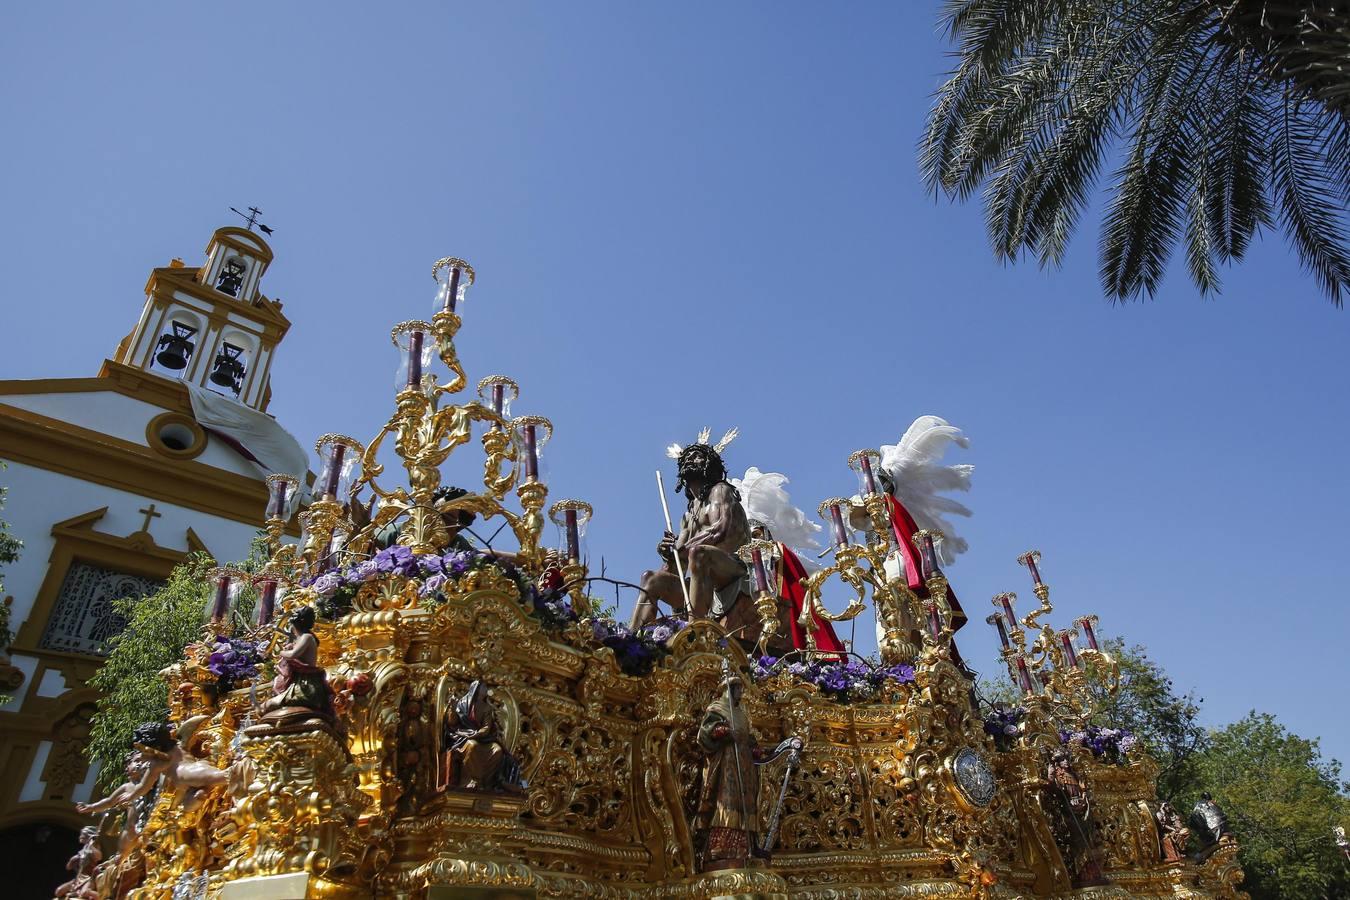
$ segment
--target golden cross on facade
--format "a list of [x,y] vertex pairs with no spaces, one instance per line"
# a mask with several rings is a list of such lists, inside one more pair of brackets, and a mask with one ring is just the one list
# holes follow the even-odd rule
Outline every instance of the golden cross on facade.
[[162,517],[162,513],[157,512],[154,503],[150,503],[148,507],[137,511],[145,515],[145,519],[142,526],[141,531],[148,533],[152,518]]

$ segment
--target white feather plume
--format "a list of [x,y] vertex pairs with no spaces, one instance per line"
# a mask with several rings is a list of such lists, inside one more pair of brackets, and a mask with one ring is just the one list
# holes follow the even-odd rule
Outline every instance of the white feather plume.
[[714,446],[714,450],[719,454],[723,452],[728,445],[738,437],[739,431],[737,427],[731,427]]
[[822,530],[822,526],[809,519],[803,511],[793,505],[784,486],[790,481],[784,474],[773,472],[763,473],[755,467],[749,467],[741,479],[730,478],[731,484],[740,492],[742,505],[748,517],[762,521],[771,529],[774,539],[794,548],[805,549],[819,549],[821,545],[813,536]]
[[882,445],[881,450],[881,467],[893,481],[895,495],[908,510],[921,528],[940,530],[945,535],[939,546],[943,564],[950,564],[956,556],[968,549],[968,543],[958,535],[947,515],[972,516],[972,511],[958,500],[939,495],[944,492],[969,490],[974,467],[966,464],[944,465],[940,462],[950,445],[969,448],[969,441],[958,428],[938,416],[926,415],[915,419],[896,445]]

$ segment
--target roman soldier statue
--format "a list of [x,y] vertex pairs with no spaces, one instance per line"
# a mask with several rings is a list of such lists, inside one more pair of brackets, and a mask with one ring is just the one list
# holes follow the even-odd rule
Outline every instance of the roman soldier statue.
[[[754,614],[748,570],[736,552],[750,540],[750,527],[737,490],[729,481],[721,453],[738,433],[733,427],[715,444],[710,444],[708,429],[703,429],[697,442],[688,446],[671,445],[667,453],[678,462],[676,492],[685,494],[688,506],[680,522],[678,535],[667,531],[656,549],[664,562],[663,568],[643,574],[631,625],[636,630],[657,619],[657,601],[664,601],[677,613],[718,620],[733,634],[751,639],[759,618]],[[688,605],[686,609],[686,586],[680,581],[680,572],[687,578]]]
[[[776,568],[780,623],[781,647],[770,648],[771,652],[807,649],[807,627],[800,622],[805,599],[804,581],[810,573],[803,557],[810,558],[812,549],[821,549],[815,535],[822,527],[808,519],[803,511],[793,506],[784,487],[788,482],[787,476],[774,472],[761,472],[757,467],[749,467],[742,479],[732,479],[731,483],[738,491],[755,539],[773,541],[778,549],[771,564]],[[829,622],[813,611],[811,615],[816,649],[823,652],[844,652],[845,648]]]
[[[920,416],[913,422],[896,445],[882,445],[879,475],[889,515],[889,526],[894,547],[885,567],[889,578],[903,577],[910,590],[922,600],[928,596],[919,554],[913,540],[914,534],[921,529],[941,531],[944,539],[937,545],[941,564],[947,565],[968,548],[968,543],[957,534],[947,515],[971,516],[971,509],[941,493],[955,490],[969,490],[973,465],[942,465],[941,459],[949,446],[969,447],[969,441],[959,430],[938,416]],[[966,618],[953,590],[949,588],[947,598],[952,610],[952,627],[959,630]],[[857,497],[850,523],[861,530],[870,530],[871,524]]]

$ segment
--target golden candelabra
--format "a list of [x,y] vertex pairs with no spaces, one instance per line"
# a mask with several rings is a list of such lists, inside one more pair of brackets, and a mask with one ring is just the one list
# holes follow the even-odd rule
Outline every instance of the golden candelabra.
[[[1119,663],[1100,647],[1096,634],[1097,615],[1082,616],[1073,623],[1083,630],[1088,646],[1077,646],[1078,629],[1073,628],[1058,630],[1040,620],[1053,612],[1049,587],[1041,578],[1039,566],[1040,552],[1032,549],[1018,557],[1018,563],[1029,569],[1038,606],[1020,619],[1015,614],[1016,593],[1008,592],[997,594],[992,601],[997,611],[985,620],[998,632],[1002,656],[1014,681],[1026,698],[1036,701],[1063,724],[1080,730],[1092,715],[1095,700],[1089,675],[1097,671],[1106,692],[1114,695],[1119,685]],[[1029,634],[1035,637],[1028,643]]]
[[[510,412],[520,387],[501,374],[477,382],[477,400],[455,402],[468,383],[454,344],[474,269],[451,256],[435,263],[436,305],[430,319],[400,322],[390,334],[400,356],[393,413],[369,443],[330,433],[315,444],[321,465],[297,545],[284,537],[301,486],[293,476],[270,476],[265,529],[270,559],[258,573],[213,570],[212,626],[166,670],[172,729],[133,754],[128,778],[164,764],[163,789],[127,808],[119,849],[90,890],[116,900],[428,899],[452,896],[658,898],[968,897],[973,898],[1237,897],[1232,847],[1203,864],[1159,861],[1150,808],[1155,770],[1145,758],[1120,766],[1081,761],[1100,829],[1095,851],[1122,888],[1071,891],[1067,865],[1077,851],[1056,832],[1044,762],[1052,718],[1082,721],[1089,668],[1119,679],[1115,661],[1098,646],[1095,615],[1058,632],[1039,621],[1053,610],[1033,553],[1024,556],[1041,605],[1018,621],[1011,593],[994,598],[1004,657],[1024,691],[1034,727],[1011,747],[996,747],[972,698],[969,676],[954,663],[952,594],[939,563],[942,533],[919,529],[905,547],[878,479],[879,452],[860,449],[847,459],[861,484],[858,499],[828,498],[818,509],[832,536],[833,562],[802,582],[806,668],[842,675],[861,662],[818,650],[816,621],[846,622],[875,607],[882,662],[857,694],[781,669],[762,673],[733,633],[709,619],[635,634],[590,605],[583,537],[593,509],[583,499],[559,499],[546,508],[560,535],[556,549],[540,544],[548,491],[539,458],[554,429],[547,418]],[[708,804],[723,814],[731,801],[707,786],[717,770],[707,748],[719,728],[792,753],[735,757],[738,777],[760,776],[748,802],[742,779],[734,813],[765,847],[733,868],[709,865]],[[264,649],[256,674],[223,680],[211,669],[212,642],[225,637],[231,597],[249,583],[260,597],[256,628],[247,636]],[[753,540],[738,551],[751,575],[759,654],[781,637],[783,554],[773,541]],[[473,438],[476,424],[484,457],[480,491],[442,486],[441,467]],[[519,549],[469,549],[462,535],[473,517],[506,522]],[[841,613],[826,609],[821,594],[834,578],[853,593]],[[391,443],[406,483],[387,485],[381,453]],[[430,369],[438,358],[450,376],[443,384]],[[292,642],[279,654],[283,623]]]

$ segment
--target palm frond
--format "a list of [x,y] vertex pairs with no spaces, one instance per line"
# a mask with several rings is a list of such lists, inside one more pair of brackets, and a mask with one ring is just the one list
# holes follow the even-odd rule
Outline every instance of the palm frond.
[[1278,201],[1285,230],[1303,265],[1314,277],[1333,303],[1340,306],[1350,285],[1350,254],[1346,252],[1347,234],[1341,211],[1341,190],[1336,178],[1325,169],[1319,150],[1325,146],[1326,130],[1320,116],[1313,116],[1308,108],[1300,109],[1296,101],[1285,98],[1275,120],[1275,132],[1270,147],[1273,190]]

